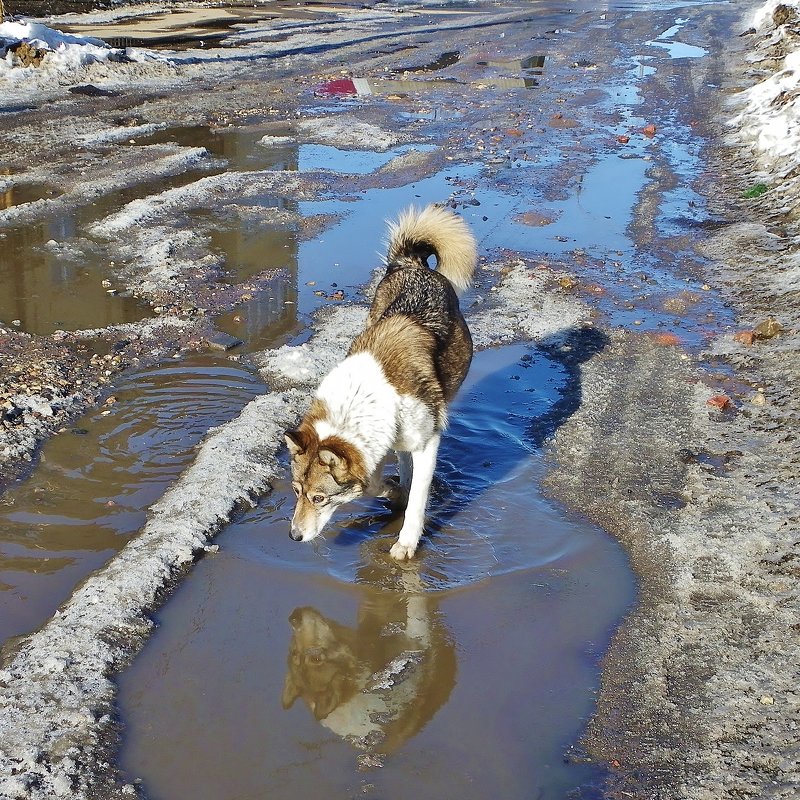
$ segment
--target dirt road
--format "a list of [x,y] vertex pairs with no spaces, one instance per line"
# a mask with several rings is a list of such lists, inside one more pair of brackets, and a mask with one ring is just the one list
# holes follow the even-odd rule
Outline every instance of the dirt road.
[[[29,473],[38,441],[69,423],[80,409],[110,397],[120,372],[244,341],[232,354],[257,367],[271,391],[210,437],[182,478],[151,510],[144,530],[36,633],[6,649],[0,680],[0,797],[121,796],[135,792],[112,767],[119,741],[113,678],[131,660],[153,628],[149,615],[243,499],[265,492],[283,470],[275,455],[280,431],[302,408],[302,383],[312,383],[357,327],[383,219],[408,202],[447,201],[475,227],[483,254],[478,284],[467,300],[469,322],[480,348],[533,341],[570,376],[559,402],[531,428],[530,438],[548,454],[545,489],[553,499],[612,533],[622,543],[639,582],[638,604],[616,631],[603,663],[596,710],[577,753],[602,766],[604,797],[705,799],[797,796],[798,770],[797,449],[798,304],[790,279],[797,234],[793,216],[766,195],[747,197],[756,180],[748,153],[725,141],[729,99],[756,78],[745,64],[755,37],[742,37],[741,9],[713,3],[677,8],[398,7],[309,7],[306,18],[278,18],[243,26],[223,48],[198,48],[141,60],[120,59],[12,84],[2,103],[6,206],[0,212],[0,275],[6,289],[0,335],[3,470],[10,480]],[[245,253],[256,229],[273,237],[255,240],[256,257]],[[309,365],[304,376],[291,369],[299,351]],[[31,258],[20,289],[18,259]],[[51,280],[55,265],[68,273],[62,284]],[[280,249],[290,260],[262,256]]]

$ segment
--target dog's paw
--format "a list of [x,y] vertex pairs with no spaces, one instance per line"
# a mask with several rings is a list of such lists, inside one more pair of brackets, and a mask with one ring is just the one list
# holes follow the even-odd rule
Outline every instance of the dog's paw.
[[392,546],[390,553],[392,558],[398,561],[410,560],[414,556],[416,549],[416,544],[412,545],[403,544],[399,541]]

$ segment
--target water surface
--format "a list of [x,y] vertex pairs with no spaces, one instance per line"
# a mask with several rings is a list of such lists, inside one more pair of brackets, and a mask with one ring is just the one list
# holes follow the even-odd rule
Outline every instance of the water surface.
[[125,735],[121,763],[129,779],[141,778],[148,796],[161,799],[293,798],[299,795],[486,798],[502,786],[503,798],[565,797],[570,790],[600,779],[597,769],[564,760],[591,712],[599,660],[618,617],[633,600],[634,584],[619,546],[602,532],[545,501],[536,486],[544,468],[531,424],[550,413],[564,392],[576,391],[575,376],[537,350],[516,346],[480,353],[453,409],[442,449],[426,535],[414,562],[397,566],[387,554],[402,519],[381,501],[365,501],[341,511],[326,535],[312,543],[293,543],[288,536],[293,497],[289,483],[278,481],[273,492],[216,537],[220,551],[203,559],[157,615],[158,628],[134,663],[119,677],[119,707]]

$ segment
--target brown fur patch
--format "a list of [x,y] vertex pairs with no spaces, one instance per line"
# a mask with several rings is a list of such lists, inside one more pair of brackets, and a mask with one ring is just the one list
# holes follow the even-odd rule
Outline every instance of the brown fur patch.
[[365,351],[370,352],[380,364],[388,380],[398,392],[419,398],[429,406],[436,419],[443,422],[446,417],[446,405],[453,399],[465,377],[471,363],[473,348],[470,334],[459,308],[458,299],[448,281],[436,273],[426,270],[399,269],[388,274],[378,286],[368,318],[366,330],[354,341],[349,354]]
[[369,479],[362,453],[357,447],[338,436],[334,435],[320,441],[317,456],[324,451],[328,451],[334,454],[339,460],[326,464],[337,483],[343,484],[356,483],[366,485]]
[[[312,422],[325,417],[313,417],[313,403],[312,408],[296,430],[287,432],[287,444],[291,441],[296,447],[290,446],[292,479],[303,487],[304,494],[317,490],[324,495],[331,495],[333,488],[328,481],[332,478],[339,487],[355,483],[366,486],[369,479],[363,457],[359,449],[338,436],[332,436],[320,441]],[[332,453],[336,458],[332,459],[320,455],[324,452]]]
[[435,367],[436,342],[432,334],[406,316],[394,316],[381,320],[368,328],[353,342],[350,354],[366,351],[372,354],[380,365],[390,384],[402,395],[408,395],[418,398],[429,407],[434,418],[439,419],[446,408],[446,400]]

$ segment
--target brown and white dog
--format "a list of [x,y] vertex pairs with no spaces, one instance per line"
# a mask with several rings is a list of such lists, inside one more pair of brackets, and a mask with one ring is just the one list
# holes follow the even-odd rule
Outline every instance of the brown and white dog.
[[359,749],[375,753],[387,754],[396,750],[420,731],[447,701],[455,683],[457,667],[455,645],[436,607],[436,595],[431,593],[410,594],[380,591],[366,593],[359,608],[357,626],[342,625],[311,607],[297,608],[289,618],[292,629],[282,700],[283,709],[289,709],[299,697],[320,723]]
[[[420,210],[411,207],[390,224],[386,273],[377,288],[364,331],[354,341],[346,358],[323,379],[300,426],[285,435],[290,454],[293,486],[297,499],[290,534],[295,541],[309,541],[318,535],[337,507],[366,493],[382,494],[382,463],[391,449],[397,452],[400,489],[407,498],[404,522],[390,555],[399,561],[413,557],[422,534],[425,511],[442,431],[447,425],[447,408],[468,372],[473,350],[470,334],[459,307],[458,294],[470,286],[477,259],[477,245],[465,221],[449,210],[432,205]],[[435,271],[427,265],[431,254],[437,258]]]

